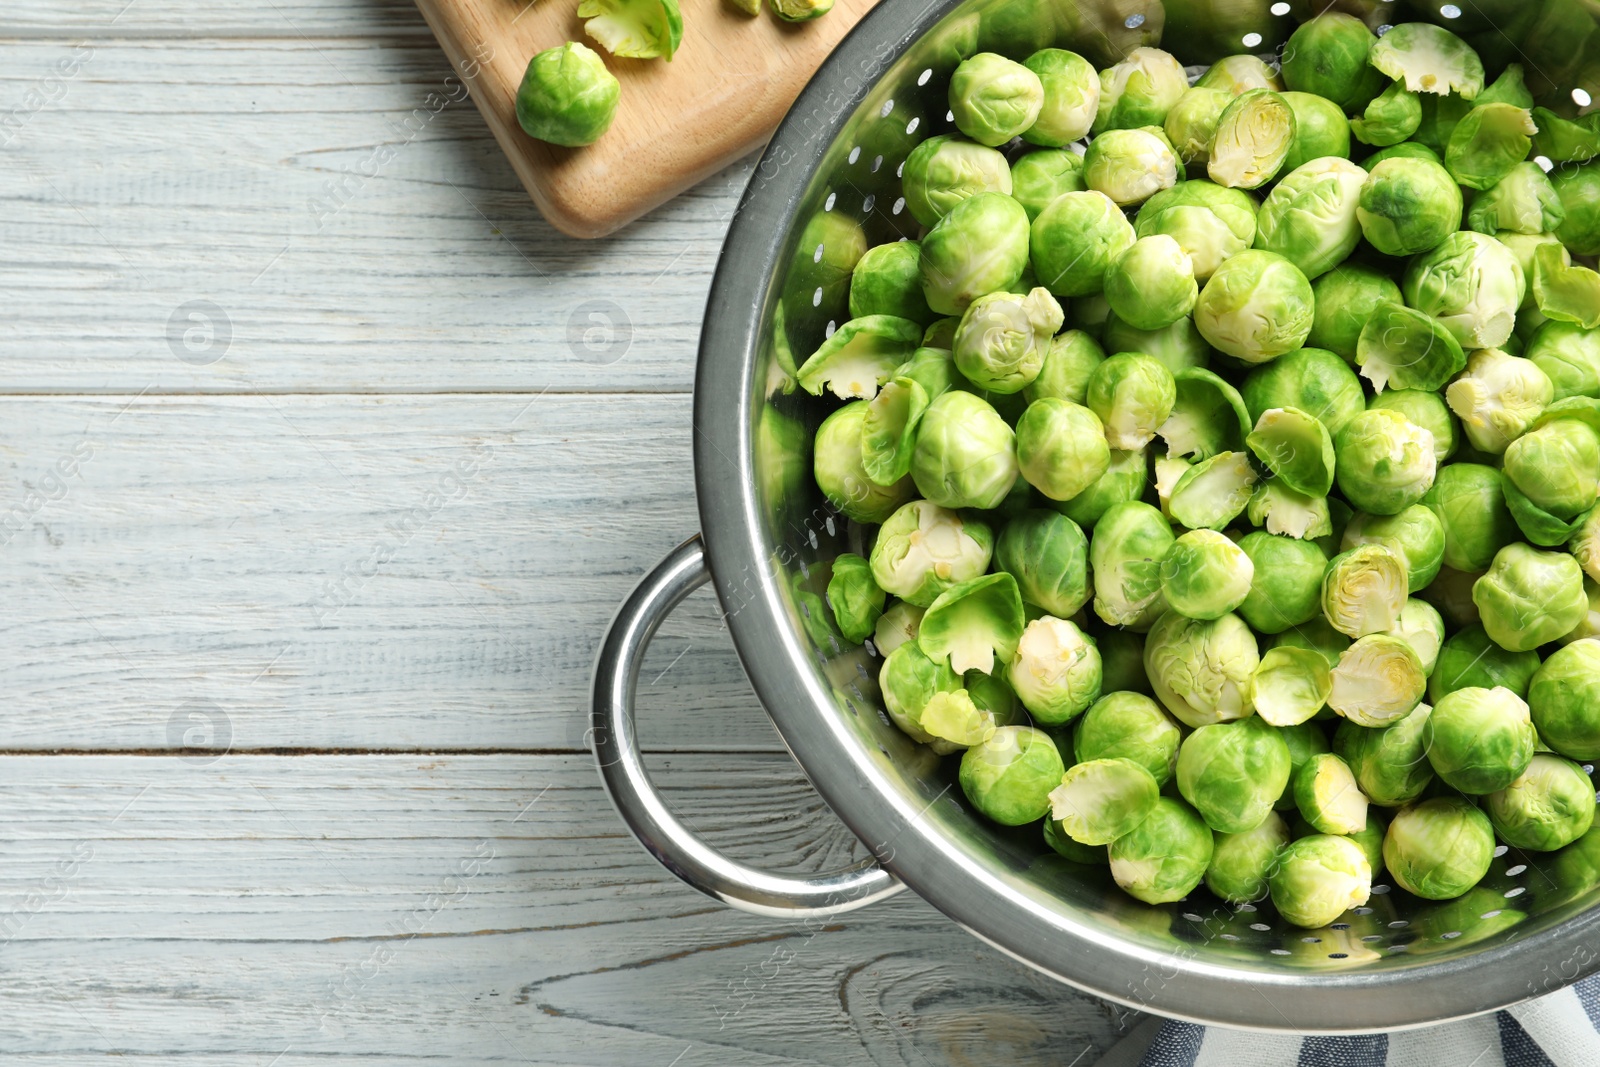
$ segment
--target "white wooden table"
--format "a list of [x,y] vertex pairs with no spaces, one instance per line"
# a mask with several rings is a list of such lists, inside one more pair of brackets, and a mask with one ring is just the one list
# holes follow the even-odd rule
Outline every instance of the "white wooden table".
[[[694,529],[689,395],[702,300],[748,160],[604,243],[569,241],[539,220],[408,0],[8,0],[0,9],[0,565],[5,606],[0,654],[0,1055],[6,1063],[312,1064],[345,1057],[387,1064],[1093,1064],[1135,1021],[1017,967],[910,895],[818,926],[727,911],[674,881],[627,836],[601,791],[582,737],[590,659],[610,610],[645,569]],[[690,822],[740,855],[795,869],[836,863],[850,840],[807,787],[750,695],[708,596],[673,618],[654,648],[640,717],[660,778]]]

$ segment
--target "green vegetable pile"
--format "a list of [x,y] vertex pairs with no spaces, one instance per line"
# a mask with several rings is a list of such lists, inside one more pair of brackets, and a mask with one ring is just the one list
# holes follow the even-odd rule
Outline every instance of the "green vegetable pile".
[[1489,80],[1476,51],[1435,24],[1403,23],[1376,37],[1359,19],[1330,12],[1298,28],[1275,66],[1250,55],[1221,60],[1195,81],[1171,54],[1142,46],[1104,72],[1068,50],[968,55],[948,83],[953,132],[920,142],[902,167],[903,201],[924,235],[868,249],[837,240],[829,255],[849,255],[849,314],[797,370],[799,387],[840,400],[814,437],[814,478],[829,502],[865,530],[870,553],[836,558],[825,598],[840,637],[876,646],[884,708],[907,736],[959,761],[959,782],[973,808],[1006,827],[1040,823],[1048,847],[1077,863],[1106,865],[1124,891],[1149,904],[1180,900],[1202,884],[1228,902],[1270,901],[1288,923],[1315,928],[1366,902],[1378,872],[1423,899],[1456,899],[1485,877],[1498,840],[1517,850],[1556,851],[1589,832],[1597,803],[1585,762],[1600,759],[1600,252],[1600,114],[1564,118],[1538,107],[1516,64]]

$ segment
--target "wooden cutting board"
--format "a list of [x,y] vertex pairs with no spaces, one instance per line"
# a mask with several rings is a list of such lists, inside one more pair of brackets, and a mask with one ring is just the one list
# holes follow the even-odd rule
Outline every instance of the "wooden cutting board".
[[[823,59],[876,0],[837,0],[834,9],[820,19],[800,24],[784,24],[765,9],[755,18],[736,11],[720,0],[680,0],[685,30],[673,61],[617,59],[585,35],[573,0],[416,0],[421,11],[540,211],[557,228],[576,237],[598,237],[609,233],[763,144]],[[614,125],[596,144],[572,150],[528,138],[515,121],[515,96],[530,57],[567,40],[583,41],[602,55],[622,86]]]

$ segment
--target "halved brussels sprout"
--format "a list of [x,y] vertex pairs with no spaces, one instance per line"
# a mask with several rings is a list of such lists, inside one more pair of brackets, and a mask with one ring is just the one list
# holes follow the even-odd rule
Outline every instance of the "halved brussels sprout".
[[1554,652],[1533,675],[1527,691],[1527,701],[1540,738],[1556,751],[1572,759],[1589,760],[1600,758],[1600,641],[1576,641]]
[[870,556],[873,577],[882,589],[918,607],[926,608],[947,588],[987,572],[994,541],[989,527],[981,522],[963,519],[960,515],[923,499],[901,506],[880,528]]
[[[935,662],[924,655],[914,640],[896,647],[887,654],[879,673],[879,682],[885,708],[894,724],[918,743],[935,744],[938,740],[922,726],[922,715],[936,695],[961,689],[961,679],[944,662]],[[935,747],[945,753],[955,748],[948,743],[937,743]]]
[[1250,593],[1239,608],[1239,614],[1256,630],[1265,634],[1277,634],[1318,617],[1321,611],[1320,596],[1322,579],[1328,560],[1322,550],[1313,542],[1256,531],[1245,535],[1238,544],[1252,561],[1254,573]]
[[992,147],[1003,145],[1030,128],[1039,116],[1044,102],[1044,89],[1039,76],[1021,64],[993,52],[981,52],[962,61],[951,76],[948,97],[955,123],[962,133],[980,144]]
[[1383,853],[1385,865],[1400,887],[1417,896],[1433,900],[1449,900],[1470,891],[1488,871],[1495,846],[1492,826],[1487,817],[1467,799],[1456,797],[1439,797],[1418,802],[1401,810],[1391,822],[1384,838]]
[[1169,111],[1162,127],[1182,165],[1204,165],[1209,161],[1210,151],[1221,116],[1233,99],[1232,93],[1218,89],[1196,86],[1188,90]]
[[1258,218],[1257,248],[1283,256],[1293,264],[1309,279],[1315,279],[1347,260],[1360,241],[1362,232],[1357,212],[1367,173],[1351,161],[1333,156],[1311,160],[1290,173],[1269,193]]
[[1295,92],[1285,92],[1281,95],[1294,112],[1296,121],[1296,136],[1280,173],[1288,174],[1315,160],[1332,157],[1348,160],[1351,150],[1351,127],[1342,110],[1334,103],[1317,95]]
[[1059,501],[1070,500],[1088,488],[1105,473],[1110,461],[1110,452],[1103,427],[1098,417],[1086,407],[1056,398],[1045,398],[1030,404],[1017,425],[1016,442],[1019,467],[1024,478],[1046,496]]
[[981,192],[1013,193],[1013,177],[1004,155],[997,150],[950,135],[938,135],[921,142],[908,154],[902,170],[902,188],[907,208],[916,220],[926,226],[932,227],[962,201]]
[[1526,281],[1519,262],[1505,245],[1491,237],[1467,230],[1450,235],[1440,245],[1411,262],[1401,286],[1408,305],[1438,320],[1464,349],[1498,348],[1510,338],[1518,309],[1526,293]]
[[1454,128],[1445,155],[1445,166],[1460,185],[1477,190],[1490,189],[1510,174],[1517,165],[1527,159],[1532,145],[1532,136],[1539,131],[1528,110],[1505,103],[1488,103],[1474,107]]
[[1555,388],[1555,399],[1560,400],[1579,395],[1600,396],[1600,330],[1589,330],[1572,323],[1551,321],[1540,327],[1527,346],[1525,356],[1540,366],[1550,378]]
[[1113,505],[1139,500],[1145,493],[1148,480],[1148,458],[1143,450],[1113,450],[1106,472],[1091,486],[1071,500],[1054,505],[1057,510],[1086,529],[1095,526]]
[[898,599],[886,609],[875,625],[872,635],[872,641],[879,654],[886,657],[896,649],[909,642],[915,643],[924,609]]
[[966,310],[954,337],[953,355],[957,367],[968,380],[983,390],[1004,394],[1018,393],[1039,374],[1052,339],[1064,321],[1064,313],[1055,298],[1041,286],[1022,296],[1008,292],[992,293],[976,298]]
[[1009,573],[1001,572],[963,581],[942,592],[927,609],[919,628],[918,643],[925,655],[937,661],[948,661],[955,672],[980,671],[986,674],[993,672],[996,657],[1005,664],[1015,655],[1025,622],[1021,597],[1016,581]]
[[1250,557],[1228,537],[1211,530],[1194,530],[1179,536],[1162,561],[1162,591],[1171,609],[1193,619],[1215,619],[1238,608],[1250,594],[1255,569]]
[[1073,622],[1044,615],[1029,623],[1023,632],[1007,672],[1007,678],[1018,697],[1040,724],[1054,725],[1068,722],[1092,705],[1101,695],[1102,665],[1097,648]]
[[[1312,282],[1315,307],[1313,325],[1306,343],[1316,348],[1334,352],[1349,364],[1356,364],[1359,339],[1364,327],[1385,303],[1403,303],[1403,296],[1397,283],[1385,274],[1347,262]],[[1330,426],[1332,432],[1337,433],[1337,428]]]
[[1359,638],[1341,654],[1339,662],[1332,670],[1332,688],[1327,704],[1338,714],[1359,725],[1370,727],[1386,726],[1409,714],[1420,703],[1425,691],[1427,678],[1417,653],[1407,641],[1382,632]]
[[896,377],[884,385],[874,399],[868,403],[862,429],[862,469],[872,481],[882,486],[892,486],[909,474],[917,430],[928,405],[928,394],[916,380],[908,377]]
[[1100,192],[1087,191],[1080,193],[1065,193],[1058,197],[1033,220],[1029,242],[1032,266],[1040,284],[1059,297],[1085,297],[1103,292],[1105,276],[1114,261],[1136,241],[1134,228],[1111,198]]
[[1273,806],[1288,784],[1291,766],[1287,745],[1273,727],[1254,716],[1239,721],[1202,725],[1181,743],[1175,777],[1180,794],[1191,804],[1214,831],[1236,834],[1256,828],[1272,814]]
[[1195,811],[1181,801],[1168,797],[1161,797],[1149,815],[1133,830],[1110,844],[1108,854],[1112,876],[1118,886],[1135,898],[1149,904],[1161,904],[1183,899],[1200,884],[1213,856],[1213,836],[1211,830]]
[[1249,193],[1198,180],[1178,182],[1173,188],[1156,194],[1141,207],[1137,219],[1137,234],[1140,238],[1161,233],[1173,237],[1192,259],[1196,280],[1205,282],[1224,261],[1251,248],[1256,236],[1258,206]]
[[1330,9],[1302,23],[1289,38],[1282,55],[1282,77],[1289,89],[1325,97],[1348,112],[1357,110],[1381,90],[1383,80],[1367,61],[1377,38],[1362,21],[1348,14]]
[[1271,408],[1262,413],[1247,441],[1248,447],[1267,468],[1293,490],[1309,496],[1325,496],[1332,487],[1335,471],[1335,454],[1333,440],[1326,427],[1315,417],[1297,408]]
[[1363,850],[1346,836],[1312,835],[1292,842],[1281,850],[1269,881],[1272,901],[1282,917],[1292,924],[1306,928],[1326,926],[1350,909],[1366,903],[1371,893],[1372,868]]
[[1535,651],[1510,652],[1495,644],[1480,624],[1471,624],[1461,629],[1447,639],[1442,647],[1429,683],[1430,698],[1436,703],[1446,694],[1462,688],[1506,688],[1522,698],[1527,698],[1530,684],[1540,666],[1539,656]]
[[1203,336],[1216,348],[1247,363],[1264,363],[1301,347],[1309,334],[1315,310],[1311,288],[1304,274],[1291,261],[1271,252],[1254,250],[1241,253],[1224,262],[1209,279],[1200,295],[1194,312],[1195,322]]
[[1475,198],[1467,211],[1466,222],[1473,230],[1491,235],[1507,232],[1522,235],[1539,235],[1555,231],[1565,219],[1565,210],[1553,185],[1543,170],[1534,162],[1522,162],[1515,165],[1505,177]]
[[662,57],[670,61],[681,41],[683,29],[681,14],[676,0],[581,0],[577,10],[578,17],[587,20],[584,25],[585,32],[612,54],[619,57],[645,59]]
[[1525,433],[1537,417],[1554,399],[1554,387],[1546,373],[1533,361],[1509,355],[1497,349],[1482,349],[1472,353],[1462,374],[1447,389],[1446,396],[1451,409],[1461,418],[1464,431],[1475,449],[1493,455],[1503,454],[1510,444]]
[[1437,609],[1426,601],[1414,597],[1406,600],[1395,627],[1387,631],[1388,635],[1405,641],[1417,655],[1424,675],[1432,675],[1445,637],[1446,630],[1442,617]]
[[1378,544],[1386,547],[1405,561],[1408,575],[1408,592],[1415,593],[1428,586],[1438,574],[1443,562],[1445,546],[1445,532],[1443,524],[1435,513],[1424,505],[1417,503],[1392,516],[1380,516],[1357,512],[1346,527],[1341,542],[1341,551],[1347,551],[1365,544]]
[[1191,530],[1221,530],[1243,513],[1250,500],[1257,477],[1246,452],[1222,452],[1193,465],[1178,481],[1169,499],[1169,510],[1176,521]]
[[1080,192],[1086,189],[1082,174],[1083,160],[1076,152],[1065,149],[1048,149],[1031,152],[1020,157],[1011,166],[1011,194],[1024,208],[1031,223],[1056,198],[1066,192]]
[[1021,136],[1030,143],[1058,148],[1080,139],[1089,133],[1098,110],[1101,93],[1100,80],[1092,65],[1076,53],[1056,48],[1046,48],[1031,55],[1022,65],[1039,77],[1043,90],[1043,102],[1037,119]]
[[962,758],[958,777],[964,793],[975,808],[993,821],[1010,826],[1025,825],[1043,818],[1049,811],[1049,792],[1059,784],[1065,768],[1053,741],[1043,731],[1023,726],[999,727],[987,741],[967,749]]
[[1268,183],[1280,173],[1297,137],[1297,121],[1293,110],[1281,95],[1270,90],[1258,89],[1243,93],[1231,102],[1219,119],[1207,163],[1207,174],[1213,182],[1230,188],[1255,189]]
[[1415,425],[1398,412],[1372,408],[1350,420],[1336,438],[1337,484],[1348,502],[1358,509],[1380,515],[1396,515],[1422,499],[1434,483],[1438,465],[1431,433]]
[[1365,237],[1378,251],[1391,256],[1408,256],[1429,250],[1460,228],[1463,214],[1463,199],[1456,181],[1443,166],[1423,159],[1395,157],[1385,160],[1371,169],[1361,195],[1358,216]]
[[1339,756],[1329,753],[1313,756],[1295,772],[1292,785],[1298,809],[1307,822],[1319,833],[1343,836],[1362,832],[1366,828],[1368,815],[1368,798],[1363,794],[1351,769]]
[[1492,467],[1467,463],[1453,463],[1440,470],[1435,484],[1421,501],[1440,518],[1445,530],[1444,566],[1463,573],[1487,570],[1497,551],[1518,538],[1518,530],[1504,499],[1499,472]]
[[1129,760],[1113,758],[1092,760],[1075,764],[1066,771],[1060,785],[1050,792],[1051,816],[1073,840],[1086,845],[1108,845],[1134,829],[1155,810],[1160,797],[1160,786],[1144,767]]
[[1331,694],[1332,680],[1329,666],[1322,654],[1308,649],[1286,646],[1271,648],[1263,654],[1252,681],[1252,702],[1259,717],[1274,727],[1295,726],[1310,720],[1322,710]]
[[1554,851],[1582,837],[1593,824],[1596,806],[1595,787],[1589,777],[1577,763],[1553,755],[1535,754],[1525,772],[1509,785],[1487,796],[1484,807],[1499,838],[1512,847],[1535,851]]
[[1177,724],[1149,697],[1135,692],[1109,691],[1092,705],[1078,722],[1074,734],[1074,755],[1079,762],[1117,758],[1134,762],[1149,772],[1158,784],[1163,785],[1172,777],[1183,734]]
[[1409,587],[1405,559],[1384,544],[1364,544],[1333,557],[1323,578],[1321,596],[1324,615],[1336,630],[1355,638],[1387,632],[1394,627],[1406,600]]
[[1092,139],[1084,158],[1084,180],[1089,189],[1103,194],[1121,207],[1138,206],[1162,190],[1172,188],[1177,180],[1179,164],[1176,153],[1159,126],[1109,130]]
[[1100,73],[1101,92],[1092,131],[1097,137],[1105,131],[1161,125],[1171,109],[1189,88],[1188,77],[1179,61],[1169,53],[1154,48],[1138,47],[1127,53],[1126,58],[1111,68]]
[[1113,312],[1121,319],[1137,329],[1151,331],[1162,329],[1190,315],[1198,298],[1199,288],[1194,276],[1192,260],[1174,238],[1164,235],[1154,235],[1139,239],[1115,261],[1105,278],[1105,296]]
[[1511,543],[1497,553],[1488,572],[1473,585],[1472,598],[1479,609],[1485,631],[1499,645],[1509,651],[1528,651],[1560,638],[1583,621],[1589,608],[1581,569],[1572,555],[1562,552],[1542,552],[1520,543]]
[[1286,354],[1266,365],[1253,369],[1244,380],[1241,393],[1252,420],[1258,420],[1273,408],[1296,408],[1308,413],[1326,426],[1330,434],[1336,434],[1367,407],[1358,376],[1334,352],[1317,348],[1302,348]]
[[1090,559],[1095,585],[1094,610],[1101,620],[1112,626],[1148,625],[1165,607],[1161,591],[1161,561],[1175,540],[1170,524],[1155,507],[1135,501],[1112,505],[1100,519],[1090,546]]
[[1392,79],[1403,80],[1412,92],[1442,95],[1455,94],[1466,100],[1474,100],[1484,88],[1485,75],[1482,62],[1471,46],[1451,32],[1431,23],[1411,22],[1395,26],[1372,46],[1369,58],[1370,64]]
[[1422,123],[1423,111],[1421,101],[1400,82],[1395,82],[1367,105],[1361,116],[1350,119],[1349,128],[1355,138],[1366,144],[1378,147],[1389,147],[1401,143],[1416,132]]
[[1260,660],[1255,636],[1240,618],[1231,614],[1212,621],[1193,620],[1169,611],[1158,619],[1146,637],[1144,660],[1146,671],[1158,699],[1182,723],[1194,727],[1240,719],[1251,714],[1250,686]]
[[992,509],[999,506],[1011,490],[1019,474],[1013,431],[988,403],[973,394],[953,389],[932,402],[923,416],[912,458],[912,477],[924,498],[943,507]]
[[1112,448],[1125,451],[1142,448],[1150,442],[1171,413],[1176,397],[1176,387],[1172,374],[1157,360],[1138,353],[1121,353],[1106,359],[1093,370],[1088,381],[1085,403],[1104,425],[1106,437]]
[[1506,688],[1486,689],[1469,687],[1450,692],[1438,701],[1424,726],[1424,746],[1435,773],[1449,785],[1467,794],[1485,795],[1508,786],[1529,767],[1538,740],[1527,703]]
[[1262,900],[1268,894],[1268,879],[1276,867],[1278,854],[1291,840],[1288,826],[1282,818],[1274,812],[1256,828],[1241,833],[1215,835],[1213,855],[1205,874],[1205,882],[1208,888],[1221,899],[1234,903],[1248,903]]
[[1029,224],[1025,209],[1008,195],[981,191],[958,202],[934,224],[921,243],[920,269],[924,293],[931,310],[941,315],[961,315],[977,297],[1014,288],[1029,263]]
[[1545,243],[1535,250],[1535,266],[1531,286],[1538,310],[1551,320],[1573,323],[1586,329],[1600,328],[1600,273],[1583,266],[1572,265],[1565,247]]
[[826,599],[841,633],[851,643],[860,644],[872,636],[883,611],[886,595],[873,578],[868,560],[854,553],[843,553],[834,559],[826,592]]
[[813,474],[817,485],[832,504],[848,517],[862,523],[881,523],[914,496],[914,487],[903,477],[888,486],[877,484],[863,467],[863,434],[869,407],[866,401],[856,401],[835,411],[819,427],[815,440],[813,454]]
[[1414,710],[1387,726],[1374,728],[1361,726],[1350,720],[1341,721],[1335,736],[1334,748],[1350,767],[1362,792],[1372,803],[1388,807],[1398,807],[1418,799],[1435,779],[1432,767],[1427,759],[1424,741],[1424,727],[1432,710],[1429,705],[1419,704]]
[[872,399],[880,386],[890,379],[917,347],[924,330],[914,321],[888,315],[870,315],[846,321],[833,332],[799,370],[798,383],[811,395],[821,395],[825,388],[841,399]]
[[1238,392],[1223,379],[1207,370],[1192,367],[1175,374],[1176,398],[1172,412],[1157,432],[1167,445],[1169,457],[1191,457],[1197,460],[1204,460],[1225,451],[1242,451],[1251,426],[1244,401]]
[[1105,351],[1095,339],[1081,330],[1071,329],[1052,338],[1039,374],[1023,391],[1024,398],[1031,403],[1046,398],[1056,398],[1082,405],[1086,399],[1088,382],[1093,371],[1106,357]]
[[834,0],[769,0],[769,5],[775,16],[785,22],[795,23],[808,21],[822,17],[832,9]]
[[530,59],[516,97],[516,114],[519,125],[530,137],[571,148],[592,144],[608,130],[614,118],[621,85],[593,50],[579,42],[567,42],[536,54]]

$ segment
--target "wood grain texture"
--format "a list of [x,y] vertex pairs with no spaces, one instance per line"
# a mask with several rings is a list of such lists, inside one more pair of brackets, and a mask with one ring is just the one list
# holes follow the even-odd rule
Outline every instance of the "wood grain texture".
[[[573,4],[524,0],[416,0],[454,66],[470,84],[474,101],[543,215],[562,232],[581,237],[602,237],[765,143],[813,72],[876,0],[839,0],[825,17],[796,25],[782,23],[764,8],[755,18],[732,10],[724,0],[683,0],[683,41],[671,61],[615,58],[586,36]],[[612,128],[593,145],[572,149],[537,141],[524,134],[516,120],[516,94],[531,56],[571,39],[595,46],[621,84],[621,95]]]
[[406,34],[423,37],[429,33],[412,0],[276,0],[259,4],[241,4],[220,0],[80,0],[66,5],[58,0],[9,0],[0,11],[0,36],[54,38],[158,37],[164,39],[242,37],[246,38],[360,36]]
[[[623,240],[598,244],[564,237],[539,217],[431,38],[404,43],[292,38],[263,41],[0,41],[0,240],[6,248],[0,283],[7,300],[7,328],[0,331],[0,392],[381,392],[689,389],[707,287],[727,225],[754,162],[740,162],[630,227]],[[51,90],[51,71],[83,50],[76,74]],[[207,300],[223,343],[192,310]],[[23,105],[35,91],[57,97],[31,113]]]
[[[1040,977],[981,944],[908,893],[856,914],[808,923],[750,917],[720,907],[676,882],[611,822],[590,761],[582,756],[394,757],[231,757],[199,764],[166,757],[8,757],[0,760],[0,966],[0,1043],[8,1063],[70,1063],[114,1053],[124,1062],[302,1064],[359,1056],[385,1063],[483,1064],[853,1065],[1090,1064],[1118,1038],[1110,1008]],[[826,870],[853,855],[847,835],[782,756],[671,756],[656,773],[673,808],[731,853],[797,870]]]

